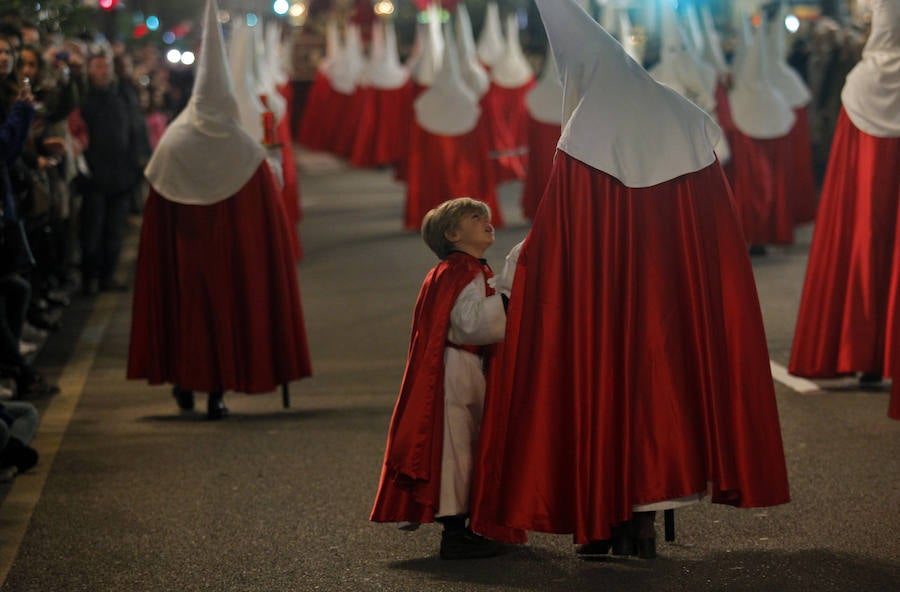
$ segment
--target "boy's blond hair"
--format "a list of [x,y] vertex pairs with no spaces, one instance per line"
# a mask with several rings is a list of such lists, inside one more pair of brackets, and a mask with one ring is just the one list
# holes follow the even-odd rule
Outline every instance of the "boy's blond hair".
[[485,203],[468,197],[462,197],[446,201],[430,211],[424,216],[421,228],[422,237],[431,250],[443,261],[454,249],[454,245],[445,235],[454,231],[465,214],[472,212],[476,212],[489,218],[491,214],[489,206]]

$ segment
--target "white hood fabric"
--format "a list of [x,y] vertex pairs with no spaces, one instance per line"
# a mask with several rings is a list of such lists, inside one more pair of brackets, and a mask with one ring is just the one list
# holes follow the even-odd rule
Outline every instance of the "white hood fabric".
[[286,60],[288,56],[284,54],[285,44],[281,44],[281,29],[279,24],[275,21],[269,21],[265,27],[265,53],[262,60],[262,64],[268,64],[270,75],[275,84],[279,86],[285,84],[289,79],[286,69]]
[[190,205],[210,205],[224,200],[236,194],[254,174],[265,157],[264,150],[258,141],[251,137],[241,128],[237,105],[227,64],[215,0],[207,0],[201,49],[192,94],[187,106],[167,128],[144,171],[148,181],[159,194],[173,202]]
[[327,74],[335,91],[345,95],[352,95],[360,82],[365,66],[365,61],[362,51],[362,46],[359,29],[356,25],[348,25],[346,32],[346,39],[343,47],[329,64]]
[[[393,21],[388,21],[381,25],[377,23],[373,29],[373,54],[368,73],[369,82],[374,88],[386,90],[396,89],[405,85],[409,79],[409,72],[399,61],[396,32]],[[383,46],[376,49],[376,41],[379,37]]]
[[445,42],[441,28],[440,15],[436,4],[430,4],[428,8],[428,23],[421,26],[417,33],[422,41],[420,53],[415,64],[412,69],[412,76],[416,83],[422,86],[431,86],[436,79],[438,73],[441,69]]
[[900,137],[900,0],[871,0],[872,24],[870,35],[864,48],[861,60],[848,75],[841,95],[843,104],[848,116],[857,128],[867,134],[878,137],[893,138]]
[[252,138],[262,141],[263,137],[263,131],[261,117],[265,109],[259,98],[260,92],[256,69],[256,51],[254,34],[252,29],[243,23],[243,19],[236,19],[229,48],[229,63],[234,84],[234,91],[238,106],[241,125]]
[[462,78],[473,92],[480,98],[488,91],[490,84],[490,77],[479,61],[470,18],[468,11],[464,3],[459,3],[457,7],[457,21],[456,32],[460,66]]
[[506,46],[503,56],[496,62],[491,70],[491,81],[504,88],[519,88],[530,82],[534,77],[534,73],[521,48],[519,38],[518,20],[515,15],[508,15],[506,25]]
[[486,14],[483,27],[478,39],[477,49],[478,55],[482,62],[489,67],[491,67],[502,58],[506,48],[501,31],[501,24],[498,7],[495,2],[488,2],[486,9]]
[[255,51],[252,64],[257,83],[258,94],[266,96],[268,107],[273,113],[277,122],[281,121],[287,112],[286,100],[278,91],[276,78],[271,67],[272,63],[279,61],[277,44],[274,48],[274,53],[269,55],[262,25],[256,25],[252,30]]
[[727,73],[729,69],[722,47],[721,38],[715,26],[715,22],[708,6],[704,5],[701,9],[701,16],[705,38],[704,53],[704,60],[715,68],[716,72],[721,75]]
[[559,72],[551,50],[548,45],[547,53],[542,73],[538,82],[526,96],[526,105],[530,116],[541,123],[561,125],[562,121],[563,89],[560,83]]
[[564,92],[563,131],[558,147],[574,158],[615,177],[628,187],[649,187],[704,168],[716,161],[713,148],[722,131],[701,109],[671,89],[654,81],[644,69],[627,55],[621,45],[600,27],[574,0],[536,0],[562,80]]
[[717,78],[715,70],[710,66],[697,58],[696,54],[687,47],[686,36],[681,29],[673,8],[669,3],[663,3],[661,7],[662,27],[662,38],[661,59],[649,72],[654,79],[672,88],[692,101],[709,114],[715,111],[715,90]]
[[759,26],[756,31],[753,45],[735,75],[735,85],[729,95],[729,99],[733,120],[737,128],[747,136],[757,139],[772,139],[782,137],[789,133],[796,119],[793,110],[784,97],[773,86],[768,73],[766,38],[766,26]]
[[448,34],[445,39],[444,52],[441,69],[431,87],[420,95],[414,104],[416,121],[425,130],[433,134],[447,136],[460,136],[472,131],[477,124],[480,114],[478,99],[461,78],[454,38],[452,34]]
[[773,85],[782,95],[791,107],[796,109],[808,105],[811,100],[811,93],[797,72],[786,63],[786,34],[787,30],[784,23],[786,12],[782,3],[780,10],[776,11],[774,18],[768,25],[771,37],[767,46],[768,52],[769,76]]

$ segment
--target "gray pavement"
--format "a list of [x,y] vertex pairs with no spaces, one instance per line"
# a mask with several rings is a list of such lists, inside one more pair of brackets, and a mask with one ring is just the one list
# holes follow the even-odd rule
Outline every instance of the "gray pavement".
[[[660,544],[658,560],[578,560],[568,536],[535,535],[527,546],[490,560],[446,562],[437,558],[439,530],[432,525],[410,534],[366,521],[380,470],[386,430],[405,361],[410,315],[421,279],[435,261],[417,235],[401,231],[403,190],[386,172],[348,170],[326,159],[305,155],[301,174],[306,218],[301,227],[306,257],[298,269],[315,376],[292,385],[293,407],[282,410],[279,395],[225,395],[233,417],[212,424],[197,416],[178,416],[168,389],[123,380],[130,324],[130,294],[96,301],[110,319],[104,332],[90,301],[77,301],[67,313],[64,331],[41,356],[52,375],[70,376],[74,363],[84,366],[84,390],[39,403],[45,410],[71,396],[72,414],[54,459],[44,458],[36,473],[21,476],[0,504],[0,546],[10,545],[19,499],[31,496],[35,506],[0,592],[94,591],[521,590],[718,590],[833,591],[900,590],[900,424],[886,419],[887,390],[861,392],[850,381],[832,383],[825,392],[802,395],[776,385],[793,499],[783,507],[743,511],[704,503],[677,512],[677,542]],[[786,365],[810,236],[809,228],[800,231],[798,244],[754,261],[773,360]],[[501,231],[489,257],[496,265],[528,229],[518,214],[518,183],[502,186],[502,206],[511,223]],[[52,435],[42,435],[40,444],[52,451]],[[91,336],[99,337],[92,359]]]

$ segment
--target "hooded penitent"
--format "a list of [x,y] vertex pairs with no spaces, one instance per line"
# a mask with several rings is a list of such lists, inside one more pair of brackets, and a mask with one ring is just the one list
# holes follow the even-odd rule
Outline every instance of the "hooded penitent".
[[414,121],[409,139],[407,167],[407,197],[404,227],[411,229],[419,229],[424,213],[448,199],[463,196],[474,196],[491,206],[495,226],[502,225],[502,213],[497,203],[495,186],[487,156],[487,139],[479,122],[481,111],[477,98],[460,76],[455,38],[448,22],[446,26],[445,47],[441,68],[434,83],[414,101]]
[[900,4],[895,0],[873,0],[871,32],[861,60],[847,77],[842,94],[843,109],[838,118],[815,225],[789,367],[790,373],[810,377],[829,377],[865,373],[894,378],[888,415],[900,420],[900,259],[897,254],[898,224],[900,197],[900,24]]
[[215,203],[231,196],[255,173],[265,155],[259,138],[251,137],[241,126],[238,106],[228,68],[214,1],[210,0],[206,8],[200,57],[196,72],[192,94],[187,106],[168,127],[145,170],[148,181],[165,198],[178,203],[204,205]]
[[522,541],[520,529],[573,534],[576,543],[610,539],[613,526],[628,523],[634,511],[678,507],[710,489],[712,501],[745,507],[787,502],[787,480],[766,342],[751,268],[725,178],[712,149],[720,131],[702,110],[679,94],[653,80],[574,0],[536,0],[564,84],[564,128],[546,190],[516,262],[508,310],[506,338],[492,359],[472,492],[472,530],[490,537]]
[[477,49],[478,55],[481,60],[486,66],[491,67],[503,57],[506,47],[501,31],[501,23],[499,13],[499,8],[495,2],[488,2],[486,9],[486,13],[483,27],[478,39]]

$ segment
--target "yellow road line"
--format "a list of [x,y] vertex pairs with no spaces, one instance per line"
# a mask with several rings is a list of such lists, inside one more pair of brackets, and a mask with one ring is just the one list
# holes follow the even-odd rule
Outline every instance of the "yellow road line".
[[16,556],[42,492],[65,433],[81,397],[98,350],[119,300],[119,295],[112,293],[103,293],[96,298],[93,310],[76,346],[71,358],[63,369],[58,382],[60,393],[53,397],[42,414],[38,432],[31,445],[39,452],[40,458],[39,464],[26,474],[17,477],[8,494],[0,505],[0,587],[5,582]]

